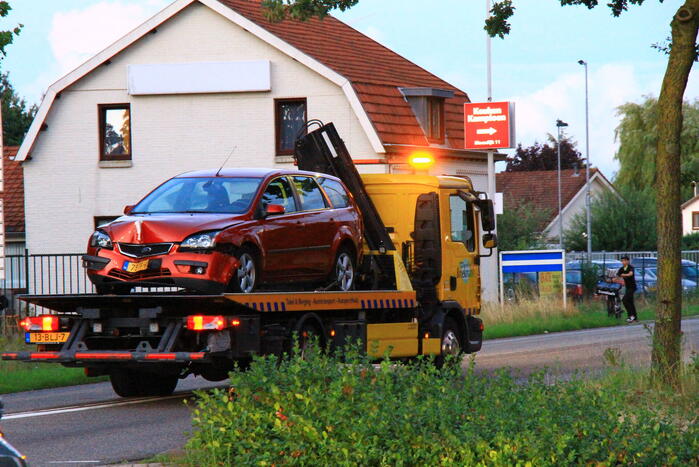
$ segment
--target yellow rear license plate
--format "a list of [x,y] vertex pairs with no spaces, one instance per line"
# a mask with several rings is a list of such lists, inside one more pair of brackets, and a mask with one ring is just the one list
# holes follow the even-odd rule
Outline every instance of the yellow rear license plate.
[[147,269],[149,264],[149,260],[138,262],[130,262],[128,261],[124,263],[123,269],[127,272],[131,273],[135,273],[143,271]]
[[44,344],[63,343],[67,341],[69,337],[70,333],[68,332],[41,332],[39,333],[29,333],[29,343]]

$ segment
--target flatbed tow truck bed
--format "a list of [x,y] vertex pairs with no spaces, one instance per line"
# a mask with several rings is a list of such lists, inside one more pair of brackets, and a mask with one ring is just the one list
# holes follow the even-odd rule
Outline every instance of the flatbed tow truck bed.
[[[26,295],[19,298],[27,303],[50,310],[58,317],[73,321],[69,336],[59,349],[30,352],[10,352],[2,354],[2,360],[52,362],[83,366],[90,362],[130,361],[148,363],[206,361],[212,356],[210,351],[174,351],[180,334],[186,327],[187,316],[226,316],[228,321],[238,320],[238,327],[261,328],[251,322],[265,322],[264,315],[296,315],[310,313],[317,315],[331,315],[319,321],[332,321],[333,314],[346,318],[346,312],[365,315],[387,310],[415,310],[417,304],[415,291],[358,291],[354,292],[278,292],[243,294],[199,295],[152,293],[147,294],[113,295],[84,294],[76,295]],[[125,327],[137,327],[143,330],[153,322],[158,323],[158,328],[165,327],[156,344],[140,344],[136,350],[114,349],[97,350],[87,348],[82,340],[93,323],[100,323],[101,329],[117,329]],[[332,328],[331,333],[337,336],[337,331]]]

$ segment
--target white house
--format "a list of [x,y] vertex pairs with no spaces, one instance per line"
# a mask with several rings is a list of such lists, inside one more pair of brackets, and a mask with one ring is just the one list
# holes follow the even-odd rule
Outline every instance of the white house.
[[694,196],[686,202],[682,204],[681,208],[682,216],[682,231],[683,235],[687,235],[699,232],[699,191],[697,188],[697,182],[691,182],[694,190]]
[[[394,173],[408,171],[407,158],[415,151],[427,149],[437,157],[431,173],[470,176],[478,190],[486,191],[489,170],[485,153],[463,150],[463,103],[469,100],[465,93],[332,17],[323,20],[270,22],[264,18],[260,0],[176,0],[168,7],[50,87],[16,158],[24,164],[27,246],[31,253],[82,252],[95,225],[120,215],[124,206],[137,201],[160,182],[183,171],[219,166],[230,156],[227,167],[292,166],[293,141],[307,119],[334,122],[362,172]],[[485,297],[496,297],[495,261],[488,259],[483,264]]]

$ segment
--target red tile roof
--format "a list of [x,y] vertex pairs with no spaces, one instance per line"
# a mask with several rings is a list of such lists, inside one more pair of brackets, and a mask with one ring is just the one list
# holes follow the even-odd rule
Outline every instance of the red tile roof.
[[23,169],[20,163],[11,160],[17,153],[19,147],[15,146],[4,146],[3,162],[4,190],[0,192],[0,197],[4,202],[4,211],[5,233],[14,233],[25,232],[24,211],[24,188]]
[[[542,230],[558,215],[558,182],[556,169],[549,171],[534,171],[502,172],[496,174],[496,192],[503,192],[504,209],[512,209],[523,203],[529,204],[536,209],[546,210],[549,214],[545,222],[541,227]],[[576,175],[573,169],[561,170],[561,190],[562,208],[564,208],[585,185],[585,174],[582,170]],[[590,168],[590,178],[596,173],[598,169]]]
[[304,22],[288,19],[279,23],[271,23],[264,18],[260,0],[219,0],[220,2],[346,78],[351,82],[363,106],[384,144],[428,145],[427,139],[409,105],[397,87],[428,87],[454,91],[454,97],[445,101],[445,123],[448,146],[454,149],[463,149],[463,102],[469,102],[468,96],[462,91],[333,17],[329,15],[322,20],[314,18]]

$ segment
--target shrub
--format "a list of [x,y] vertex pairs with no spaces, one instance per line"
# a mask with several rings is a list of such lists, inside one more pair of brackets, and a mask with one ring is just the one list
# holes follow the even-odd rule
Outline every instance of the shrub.
[[315,351],[302,358],[277,359],[270,357],[256,359],[248,372],[231,373],[231,389],[199,394],[193,420],[195,431],[186,446],[186,462],[191,465],[553,465],[585,464],[696,465],[699,437],[696,421],[681,421],[666,407],[626,405],[625,400],[632,397],[635,389],[608,391],[580,380],[548,384],[541,373],[522,383],[505,371],[489,376],[475,374],[472,367],[466,372],[452,361],[439,370],[425,358],[403,366],[384,361],[377,367],[354,351],[340,359]]

